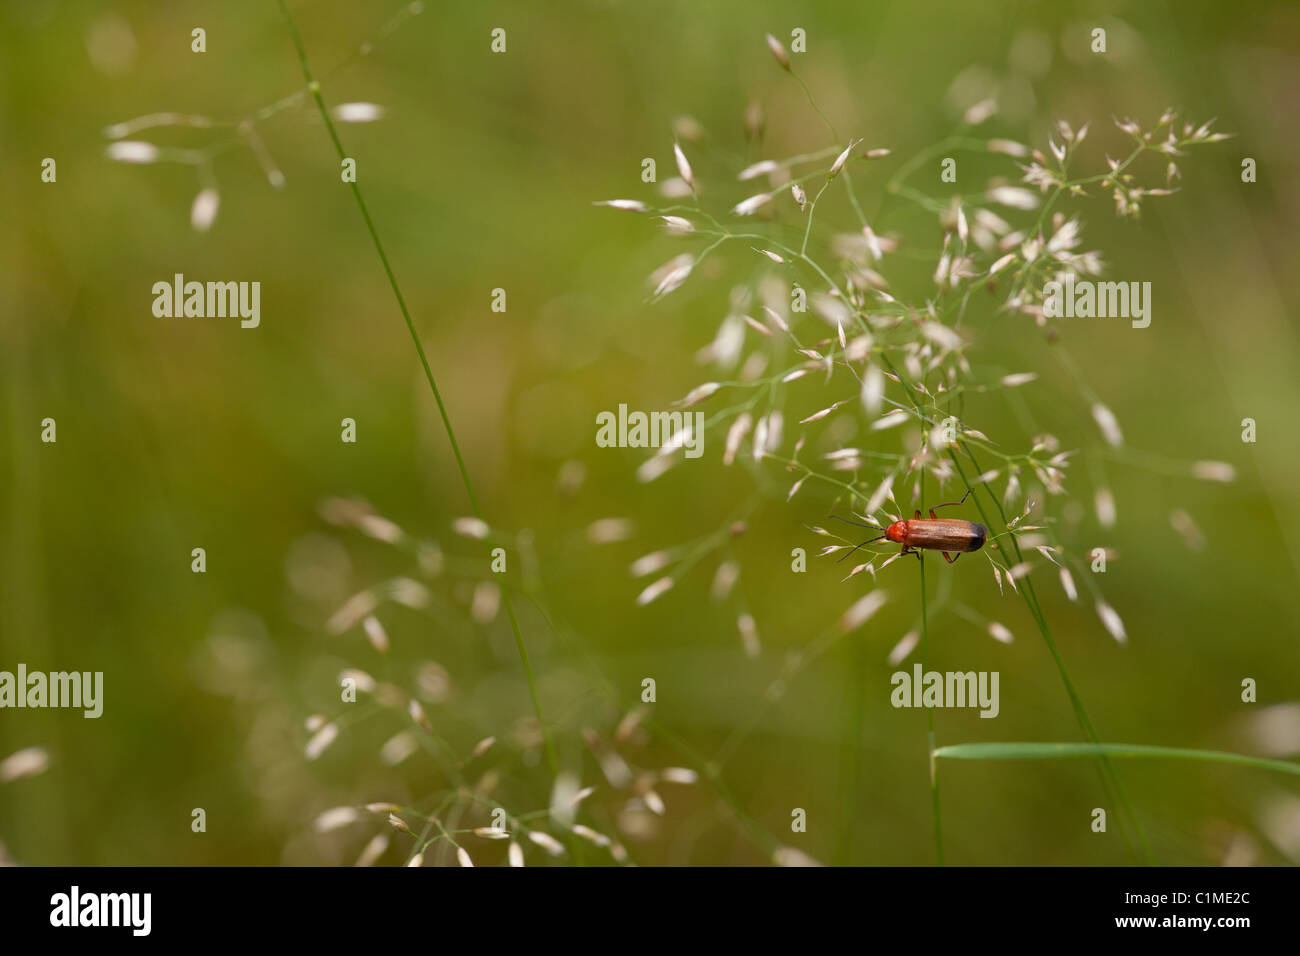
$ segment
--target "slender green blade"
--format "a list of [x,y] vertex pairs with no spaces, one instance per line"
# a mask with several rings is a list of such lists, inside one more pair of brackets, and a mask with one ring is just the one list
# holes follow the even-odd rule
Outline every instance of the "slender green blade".
[[971,760],[1015,760],[1092,758],[1102,756],[1116,758],[1132,758],[1177,759],[1240,765],[1300,776],[1300,763],[1217,751],[1132,744],[1084,743],[1002,743],[993,742],[960,744],[941,747],[934,751],[935,758]]

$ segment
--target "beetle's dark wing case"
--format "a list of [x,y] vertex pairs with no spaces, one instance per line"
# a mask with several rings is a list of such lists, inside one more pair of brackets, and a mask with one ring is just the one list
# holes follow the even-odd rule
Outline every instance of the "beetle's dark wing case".
[[908,522],[908,547],[960,553],[977,551],[984,545],[988,530],[982,525],[958,519],[913,519]]

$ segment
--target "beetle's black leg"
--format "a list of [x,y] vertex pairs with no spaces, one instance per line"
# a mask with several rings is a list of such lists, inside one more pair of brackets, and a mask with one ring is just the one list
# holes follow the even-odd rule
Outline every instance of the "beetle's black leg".
[[946,561],[950,564],[954,563],[960,557],[960,553],[958,553],[954,556],[950,556],[949,552],[941,552]]

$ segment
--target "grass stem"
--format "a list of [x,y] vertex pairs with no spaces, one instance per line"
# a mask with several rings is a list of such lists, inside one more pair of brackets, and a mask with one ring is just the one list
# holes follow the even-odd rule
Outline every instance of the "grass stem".
[[[382,264],[422,366],[427,381],[436,403],[474,514],[481,520],[485,520],[444,401],[407,305],[358,184],[354,179],[349,184],[371,239]],[[502,599],[526,678],[535,715],[538,721],[549,766],[553,775],[558,774],[558,761],[550,733],[544,718],[535,676],[508,590],[501,589]],[[347,155],[323,98],[320,87],[310,68],[303,40],[284,0],[279,0],[279,5],[286,22],[299,58],[303,74],[340,160],[346,159]]]
[[[930,780],[933,826],[937,860],[940,867],[945,864],[942,836],[935,744],[934,716],[932,708],[926,707],[928,734],[928,765]],[[924,554],[920,558],[922,648],[922,673],[928,672],[929,652],[928,627],[928,608]]]

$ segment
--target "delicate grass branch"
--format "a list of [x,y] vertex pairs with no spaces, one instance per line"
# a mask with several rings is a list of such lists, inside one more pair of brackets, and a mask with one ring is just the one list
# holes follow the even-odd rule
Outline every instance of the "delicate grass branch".
[[[427,381],[436,403],[475,516],[484,521],[483,515],[445,404],[403,295],[358,184],[353,180],[349,185],[386,274],[422,366]],[[536,679],[508,591],[502,589],[502,599],[525,674],[535,714],[552,774],[558,774],[559,767],[551,736],[543,715]],[[279,0],[279,5],[286,22],[299,58],[303,74],[340,160],[346,159],[347,155],[323,98],[319,83],[312,74],[302,38],[284,0]]]

